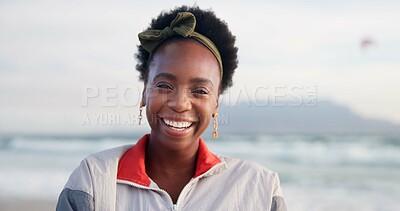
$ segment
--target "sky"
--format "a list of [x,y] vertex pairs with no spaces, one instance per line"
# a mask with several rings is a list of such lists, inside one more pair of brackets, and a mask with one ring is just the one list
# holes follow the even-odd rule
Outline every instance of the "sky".
[[393,123],[400,124],[400,35],[400,1],[237,1],[112,1],[108,0],[58,1],[34,0],[8,1],[0,0],[0,133],[81,133],[127,129],[140,130],[147,127],[129,124],[137,115],[142,83],[138,79],[134,56],[138,42],[137,34],[147,27],[151,19],[162,11],[181,5],[197,5],[205,9],[211,8],[220,18],[225,20],[236,37],[239,50],[239,66],[234,76],[234,85],[222,98],[228,102],[247,101],[254,105],[271,105],[278,99],[299,99],[299,106],[304,106],[313,97],[318,100],[329,100],[348,107],[354,112],[366,118],[385,120]]

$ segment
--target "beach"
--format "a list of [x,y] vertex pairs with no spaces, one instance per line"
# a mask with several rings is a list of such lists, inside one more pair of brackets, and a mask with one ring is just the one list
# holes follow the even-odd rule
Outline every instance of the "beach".
[[1,197],[0,200],[0,210],[5,211],[55,211],[56,201],[48,200],[49,201],[44,200],[24,199],[13,198]]

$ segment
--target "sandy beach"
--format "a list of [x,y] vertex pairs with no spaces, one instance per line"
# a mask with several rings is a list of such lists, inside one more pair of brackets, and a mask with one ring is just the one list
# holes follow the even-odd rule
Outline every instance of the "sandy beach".
[[1,197],[0,200],[0,210],[3,211],[28,211],[26,210],[33,211],[54,211],[55,209],[56,203],[55,201],[35,200],[20,199],[12,198],[7,198]]

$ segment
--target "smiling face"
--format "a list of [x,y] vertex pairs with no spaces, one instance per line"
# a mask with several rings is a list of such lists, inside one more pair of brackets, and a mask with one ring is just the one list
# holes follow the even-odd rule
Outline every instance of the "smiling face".
[[146,107],[146,113],[151,129],[151,140],[159,144],[172,150],[177,150],[186,148],[197,144],[197,140],[209,125],[213,113],[217,112],[220,83],[220,71],[218,62],[212,53],[204,46],[196,41],[189,39],[181,39],[169,41],[158,48],[154,54],[149,67],[148,78],[145,88],[144,96]]

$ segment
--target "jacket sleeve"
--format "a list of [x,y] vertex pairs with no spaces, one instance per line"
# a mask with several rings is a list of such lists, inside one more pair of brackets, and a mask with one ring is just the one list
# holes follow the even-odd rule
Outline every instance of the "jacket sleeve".
[[59,197],[56,209],[56,211],[94,211],[94,204],[93,197],[89,195],[89,194],[79,190],[72,190],[67,188],[62,191],[62,192]]
[[124,146],[115,148],[90,155],[83,160],[70,176],[58,200],[57,211],[84,211],[88,210],[93,211],[93,210],[106,211],[115,211],[116,203],[116,182],[119,160],[125,151],[131,148],[134,145],[126,145]]
[[271,211],[287,211],[287,209],[284,200],[282,190],[281,190],[279,177],[277,173],[275,173],[274,176],[275,181],[274,184],[274,188],[272,200]]
[[271,211],[287,211],[285,203],[283,197],[279,196],[275,196],[272,198],[272,202]]
[[95,206],[94,206],[92,178],[91,177],[91,172],[88,165],[87,159],[84,159],[78,167],[74,171],[69,178],[69,179],[59,197],[56,209],[56,211],[93,211]]

